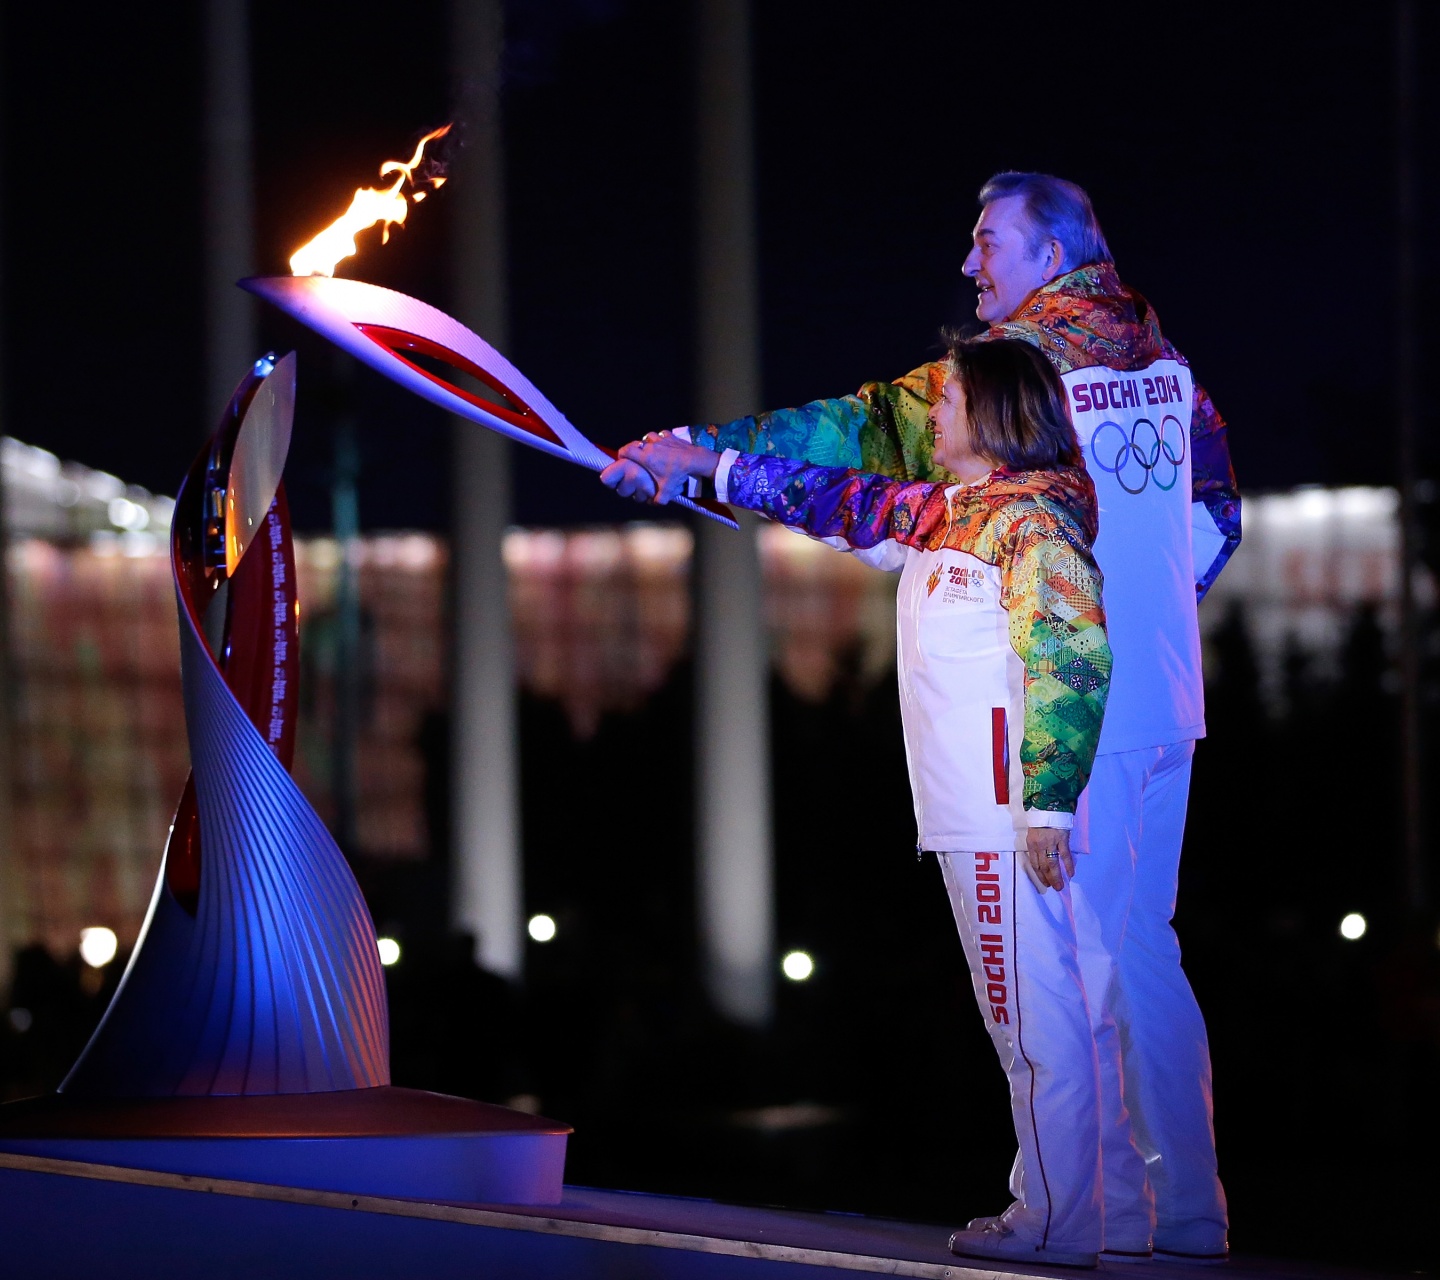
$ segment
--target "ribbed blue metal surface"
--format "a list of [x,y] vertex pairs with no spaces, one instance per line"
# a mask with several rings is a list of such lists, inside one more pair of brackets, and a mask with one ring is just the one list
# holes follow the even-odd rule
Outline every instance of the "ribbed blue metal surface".
[[[200,858],[198,895],[188,905],[175,896],[163,864],[152,904],[129,968],[101,1025],[62,1087],[62,1092],[126,1096],[298,1093],[353,1089],[389,1084],[387,1004],[372,922],[357,883],[342,853],[230,686],[203,634],[194,583],[212,585],[225,569],[198,564],[199,532],[178,527],[206,509],[181,492],[171,539],[179,610],[184,701],[196,796]],[[252,448],[289,438],[289,402],[283,397],[257,397],[256,406],[285,420],[244,415],[262,373],[256,373],[239,390],[216,440],[233,447],[242,422]],[[278,590],[274,600],[231,592],[227,635],[256,634],[272,623],[265,610],[292,607]],[[214,443],[192,470],[187,486],[225,481],[226,453]],[[284,502],[273,502],[273,491],[250,498],[276,522]],[[281,541],[257,537],[244,555],[272,554]],[[180,856],[178,839],[172,839],[166,858]],[[277,582],[294,569],[280,560]]]

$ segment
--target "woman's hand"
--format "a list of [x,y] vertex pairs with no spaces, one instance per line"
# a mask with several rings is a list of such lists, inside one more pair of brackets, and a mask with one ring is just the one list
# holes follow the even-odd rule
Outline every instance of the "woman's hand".
[[1042,892],[1047,888],[1063,890],[1067,877],[1074,877],[1074,863],[1069,844],[1069,831],[1061,828],[1033,827],[1028,829],[1024,868],[1037,889]]
[[600,481],[621,496],[634,498],[636,502],[649,503],[654,501],[657,488],[655,480],[641,463],[622,458],[612,463],[599,473]]

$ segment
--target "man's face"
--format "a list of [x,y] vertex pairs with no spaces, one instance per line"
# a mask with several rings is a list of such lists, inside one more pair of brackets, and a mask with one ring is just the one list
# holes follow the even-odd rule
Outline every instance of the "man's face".
[[1046,241],[1033,258],[1028,256],[1026,246],[1029,225],[1025,217],[1023,196],[1002,197],[985,206],[973,232],[973,246],[964,263],[963,273],[975,280],[979,291],[976,313],[978,319],[987,324],[999,323],[1011,317],[1030,294],[1059,273],[1061,253],[1056,242]]

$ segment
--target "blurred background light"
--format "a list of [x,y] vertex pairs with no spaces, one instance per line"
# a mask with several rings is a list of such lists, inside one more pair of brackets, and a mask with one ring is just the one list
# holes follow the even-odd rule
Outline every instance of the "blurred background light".
[[398,962],[401,954],[400,944],[394,938],[386,937],[377,937],[377,947],[382,965],[388,967]]
[[79,949],[81,957],[86,964],[93,968],[102,968],[114,959],[118,948],[118,939],[114,931],[107,927],[100,926],[81,929]]
[[1348,940],[1357,940],[1365,934],[1368,926],[1365,917],[1361,914],[1352,912],[1344,916],[1340,922],[1339,931],[1342,937]]
[[814,972],[814,963],[812,957],[806,952],[802,950],[794,950],[789,952],[783,957],[781,966],[784,974],[788,979],[798,982],[808,980]]
[[107,511],[110,522],[119,527],[138,531],[144,529],[150,523],[150,514],[146,507],[123,497],[116,497],[109,501]]
[[556,924],[552,917],[543,913],[532,916],[528,922],[528,934],[534,941],[542,943],[549,942],[556,936],[557,928]]

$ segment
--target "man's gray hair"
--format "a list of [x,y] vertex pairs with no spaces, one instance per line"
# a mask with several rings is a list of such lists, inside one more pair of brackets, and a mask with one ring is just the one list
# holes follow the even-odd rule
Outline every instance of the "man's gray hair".
[[1026,244],[1027,255],[1033,257],[1052,239],[1060,243],[1064,257],[1063,266],[1067,272],[1093,263],[1113,263],[1113,258],[1087,193],[1077,184],[1050,175],[1030,172],[1008,171],[992,176],[980,190],[978,199],[982,208],[993,201],[1012,196],[1022,196],[1025,217],[1031,228]]

